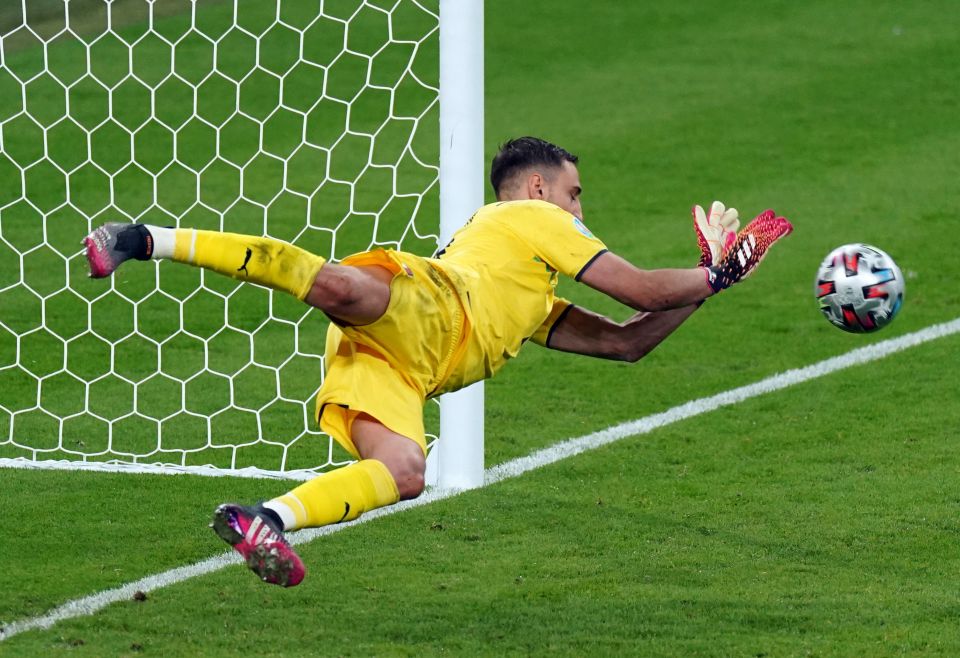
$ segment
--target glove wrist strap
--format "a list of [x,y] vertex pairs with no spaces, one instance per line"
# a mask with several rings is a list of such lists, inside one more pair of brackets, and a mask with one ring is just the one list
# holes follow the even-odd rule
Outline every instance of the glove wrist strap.
[[731,285],[731,282],[728,276],[727,276],[719,265],[715,265],[708,268],[703,268],[708,285],[710,286],[714,293],[718,293]]

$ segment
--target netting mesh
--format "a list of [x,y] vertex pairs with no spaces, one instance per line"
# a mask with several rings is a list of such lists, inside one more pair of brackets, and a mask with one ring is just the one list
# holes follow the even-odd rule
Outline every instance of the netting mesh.
[[174,2],[107,0],[25,0],[0,7],[0,458],[215,466],[229,470],[252,466],[267,471],[323,468],[346,456],[313,428],[313,397],[321,382],[325,318],[290,297],[173,263],[128,263],[108,281],[88,280],[79,240],[92,228],[106,221],[130,221],[268,235],[292,242],[334,260],[377,245],[430,254],[437,245],[437,1],[401,0]]

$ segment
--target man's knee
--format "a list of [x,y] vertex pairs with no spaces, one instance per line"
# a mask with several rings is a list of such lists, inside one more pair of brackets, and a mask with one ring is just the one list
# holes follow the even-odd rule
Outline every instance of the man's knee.
[[393,476],[401,499],[410,499],[418,497],[423,491],[425,487],[425,460],[419,446],[415,446],[417,452],[395,457],[384,463]]
[[425,487],[425,479],[426,461],[424,451],[420,444],[412,439],[393,432],[371,417],[362,413],[352,424],[352,439],[362,459],[374,459],[383,463],[395,481],[400,498],[405,499],[415,498],[421,494]]
[[390,282],[392,275],[387,269],[378,266],[360,267],[327,264],[319,270],[305,299],[308,304],[320,309],[330,316],[351,324],[366,324],[379,318],[386,310],[390,297]]
[[355,302],[360,293],[354,269],[338,265],[326,264],[317,274],[306,299],[308,303],[330,314],[335,316]]

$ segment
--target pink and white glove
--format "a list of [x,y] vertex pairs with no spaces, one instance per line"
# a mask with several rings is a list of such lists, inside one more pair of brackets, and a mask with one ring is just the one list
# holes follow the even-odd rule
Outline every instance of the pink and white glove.
[[701,206],[697,205],[692,208],[693,221],[701,254],[698,265],[702,267],[709,267],[722,261],[723,257],[736,240],[739,223],[738,210],[734,208],[726,208],[722,202],[714,200],[708,215]]
[[749,276],[757,267],[774,243],[791,232],[793,227],[787,219],[777,216],[773,210],[767,210],[759,215],[737,234],[735,241],[720,261],[705,269],[708,283],[715,293],[725,289]]

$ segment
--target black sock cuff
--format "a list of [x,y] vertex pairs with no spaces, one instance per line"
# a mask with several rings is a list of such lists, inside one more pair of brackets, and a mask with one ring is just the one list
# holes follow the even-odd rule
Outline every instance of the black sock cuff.
[[120,251],[130,253],[133,258],[145,261],[151,258],[154,248],[154,242],[153,237],[145,225],[141,224],[134,224],[120,231],[117,235],[116,249]]

